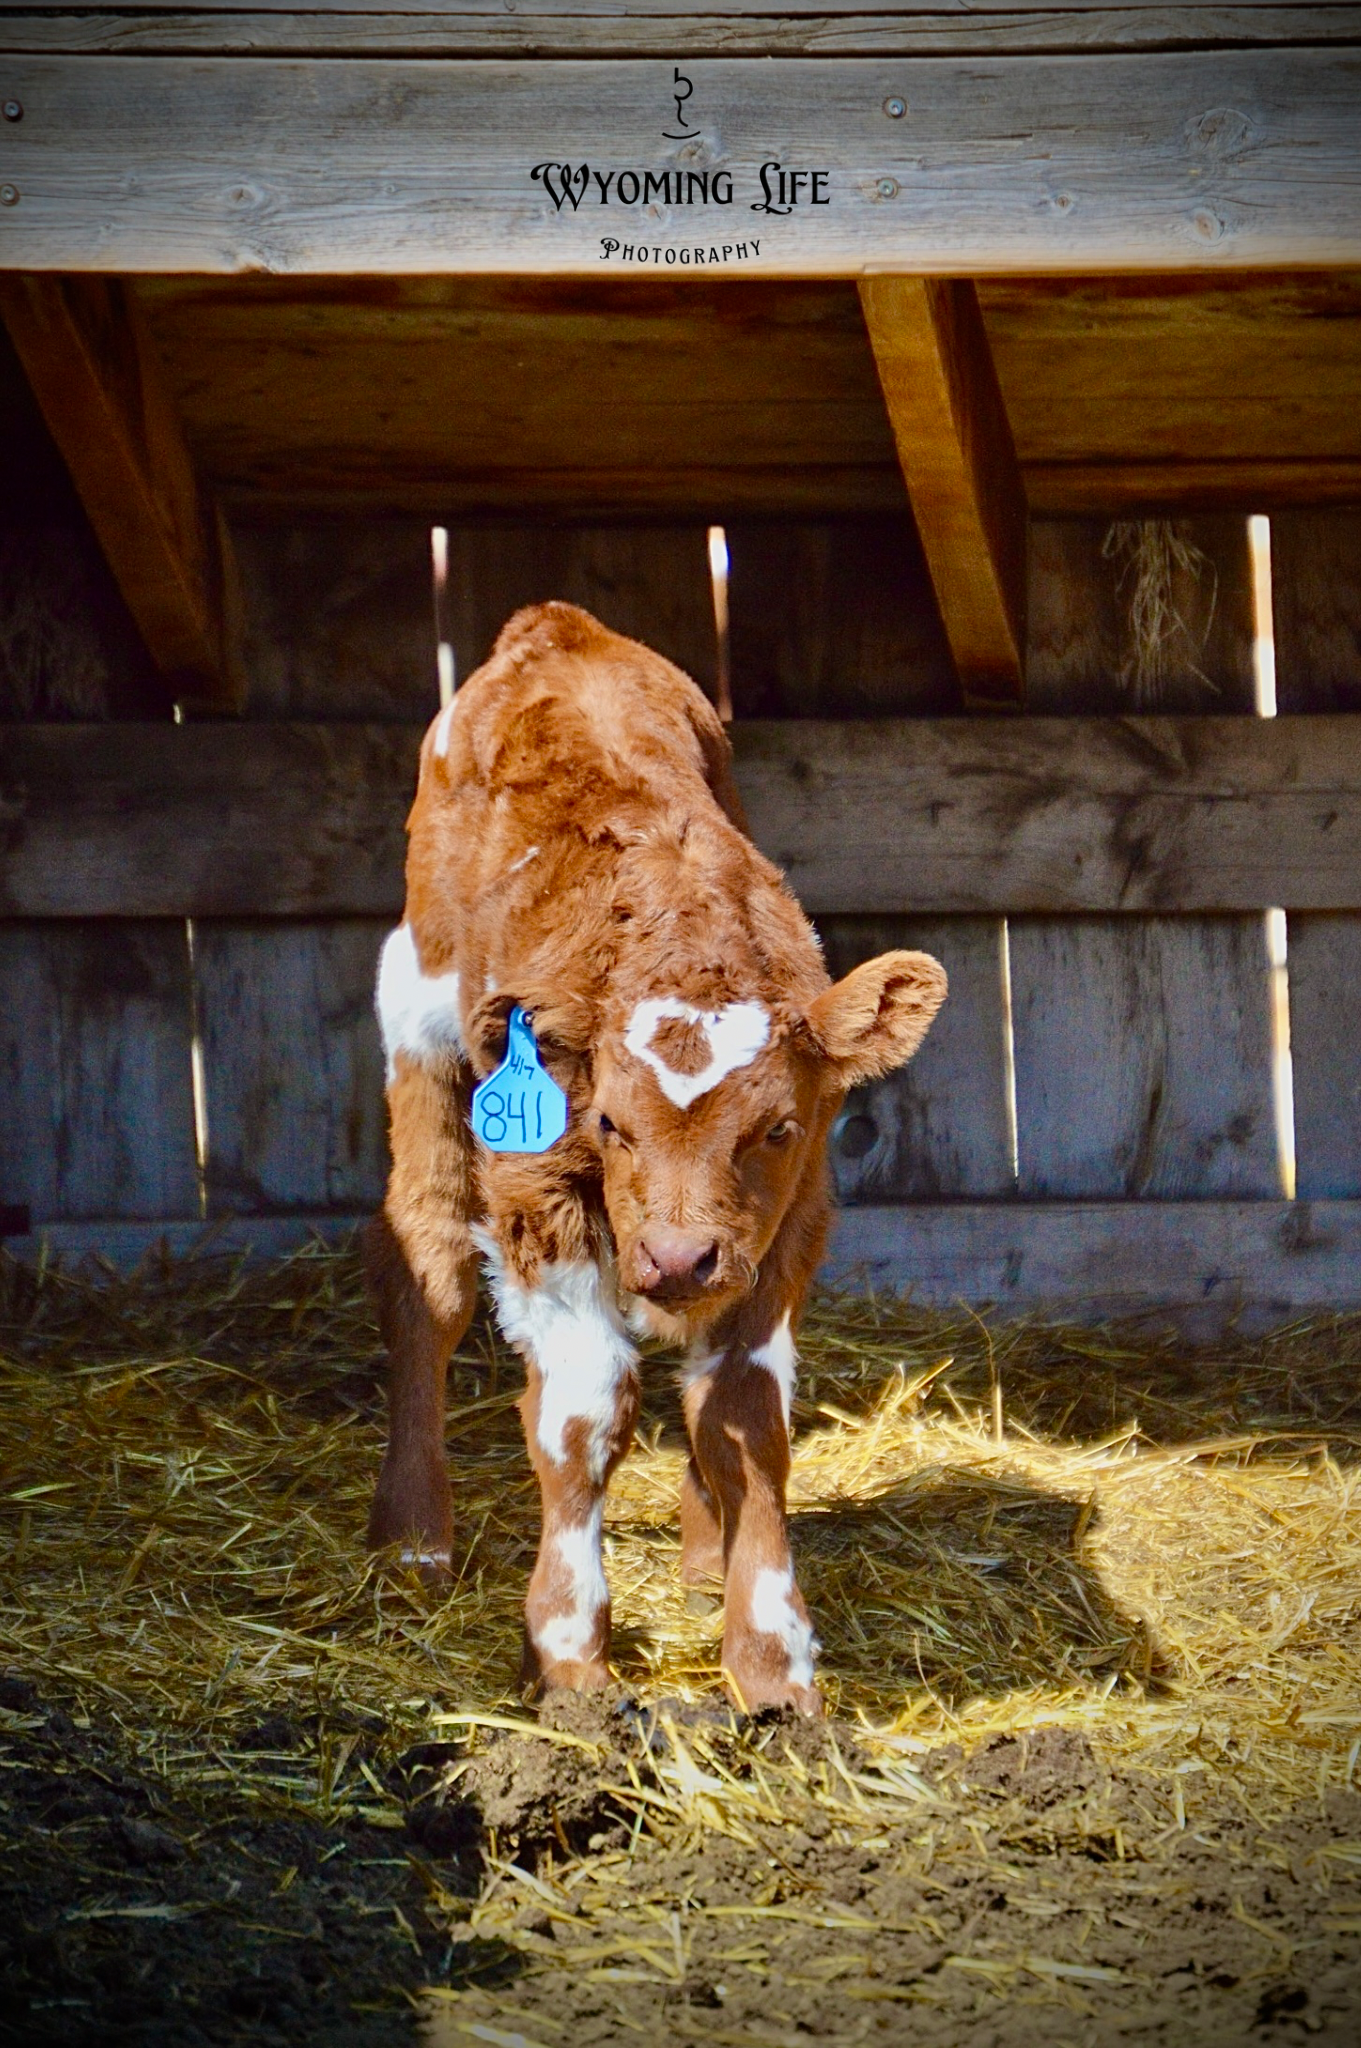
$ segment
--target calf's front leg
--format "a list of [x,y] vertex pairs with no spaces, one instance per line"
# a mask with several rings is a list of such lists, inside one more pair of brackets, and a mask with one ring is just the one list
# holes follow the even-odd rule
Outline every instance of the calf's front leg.
[[601,1555],[604,1490],[632,1440],[639,1406],[637,1355],[596,1265],[588,1260],[545,1267],[532,1287],[512,1282],[491,1263],[501,1327],[526,1360],[528,1383],[520,1404],[529,1455],[540,1486],[542,1514],[540,1543],[526,1601],[522,1686],[528,1691],[561,1688],[597,1691],[609,1683],[610,1604]]
[[812,1716],[823,1710],[813,1671],[817,1644],[804,1601],[795,1580],[785,1507],[789,1465],[788,1397],[794,1371],[794,1349],[786,1315],[759,1345],[733,1340],[724,1350],[695,1360],[684,1393],[695,1470],[688,1474],[682,1502],[683,1575],[695,1579],[709,1572],[720,1540],[725,1587],[724,1670],[737,1703],[752,1712],[767,1706],[792,1706]]

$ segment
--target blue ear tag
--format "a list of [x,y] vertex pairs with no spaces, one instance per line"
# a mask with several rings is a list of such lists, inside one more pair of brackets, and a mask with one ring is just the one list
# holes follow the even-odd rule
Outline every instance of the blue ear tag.
[[475,1088],[472,1103],[472,1123],[475,1136],[492,1152],[534,1155],[546,1151],[564,1135],[568,1119],[568,1099],[542,1065],[530,1022],[524,1010],[517,1005],[510,1013],[507,1051],[499,1067]]

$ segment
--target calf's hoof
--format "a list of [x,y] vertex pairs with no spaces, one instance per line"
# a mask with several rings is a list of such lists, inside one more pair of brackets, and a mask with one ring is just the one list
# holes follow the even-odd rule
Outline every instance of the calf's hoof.
[[571,1659],[555,1660],[546,1659],[527,1640],[521,1664],[520,1679],[521,1696],[528,1700],[535,1700],[552,1691],[599,1692],[611,1687],[613,1679],[607,1663],[599,1658],[580,1660]]
[[739,1709],[751,1715],[766,1709],[793,1709],[806,1718],[821,1719],[825,1711],[823,1699],[817,1686],[774,1680],[760,1673],[749,1673],[745,1682],[740,1672],[725,1668],[728,1695]]

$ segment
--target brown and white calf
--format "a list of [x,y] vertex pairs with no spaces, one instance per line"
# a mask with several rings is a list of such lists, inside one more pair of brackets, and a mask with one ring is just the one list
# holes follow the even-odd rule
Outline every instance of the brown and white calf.
[[[924,953],[889,952],[830,986],[815,935],[779,874],[744,835],[726,735],[706,697],[667,660],[558,602],[519,612],[425,738],[409,832],[406,920],[383,948],[377,999],[387,1055],[393,1166],[384,1209],[370,1231],[370,1268],[391,1360],[390,1439],[370,1520],[370,1540],[436,1572],[448,1566],[453,1526],[442,1435],[445,1368],[473,1310],[479,1264],[486,1270],[502,1330],[528,1369],[520,1412],[542,1496],[542,1536],[526,1605],[525,1684],[593,1688],[608,1682],[609,1596],[600,1558],[603,1493],[631,1438],[639,1405],[637,1334],[683,1347],[691,1455],[680,1502],[683,1577],[725,1582],[724,1671],[747,1708],[786,1703],[817,1712],[813,1630],[793,1572],[785,1512],[796,1325],[829,1220],[824,1141],[846,1089],[908,1059],[946,994],[943,970]],[[513,1005],[529,1013],[542,1061],[570,1101],[566,1134],[540,1154],[491,1153],[470,1129],[472,1091],[501,1061]]]

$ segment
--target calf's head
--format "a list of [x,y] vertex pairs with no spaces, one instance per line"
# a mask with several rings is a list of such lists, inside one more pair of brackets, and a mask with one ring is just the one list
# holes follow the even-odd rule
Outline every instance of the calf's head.
[[687,1323],[704,1324],[748,1290],[785,1214],[810,1171],[819,1172],[828,1127],[850,1086],[887,1074],[915,1053],[946,993],[945,971],[925,953],[892,951],[862,965],[799,1009],[751,998],[708,1009],[679,997],[653,996],[638,1002],[605,1033],[597,1049],[591,1125],[602,1159],[604,1193],[623,1289]]

